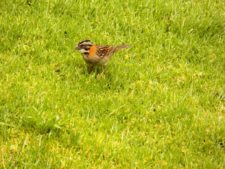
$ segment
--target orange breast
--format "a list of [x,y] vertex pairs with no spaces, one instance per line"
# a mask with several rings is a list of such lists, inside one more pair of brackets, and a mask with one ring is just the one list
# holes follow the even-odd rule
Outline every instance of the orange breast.
[[90,48],[89,57],[91,58],[95,56],[96,50],[96,46],[94,45]]

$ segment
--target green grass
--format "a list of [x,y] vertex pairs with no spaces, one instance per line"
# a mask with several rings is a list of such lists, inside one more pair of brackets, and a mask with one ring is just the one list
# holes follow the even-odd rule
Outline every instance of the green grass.
[[[105,0],[68,0],[64,1],[56,0],[0,0],[0,168],[141,168],[153,168],[220,169],[225,168],[225,0],[163,0],[151,1],[143,0],[137,1]],[[133,48],[116,53],[105,71],[99,74],[88,74],[83,60],[80,53],[74,51],[74,47],[78,42],[87,38],[98,44],[130,44]]]

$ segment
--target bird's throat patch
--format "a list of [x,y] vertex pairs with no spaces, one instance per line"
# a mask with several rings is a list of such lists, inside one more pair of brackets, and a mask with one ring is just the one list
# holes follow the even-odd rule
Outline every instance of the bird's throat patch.
[[95,56],[96,50],[96,46],[94,45],[90,48],[89,57],[91,58]]

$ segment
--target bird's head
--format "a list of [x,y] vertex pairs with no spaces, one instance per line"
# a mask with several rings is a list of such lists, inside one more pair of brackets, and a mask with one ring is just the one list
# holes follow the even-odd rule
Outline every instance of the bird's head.
[[91,41],[89,40],[84,40],[80,42],[79,42],[75,49],[80,51],[81,53],[85,53],[89,52],[90,49],[93,45]]

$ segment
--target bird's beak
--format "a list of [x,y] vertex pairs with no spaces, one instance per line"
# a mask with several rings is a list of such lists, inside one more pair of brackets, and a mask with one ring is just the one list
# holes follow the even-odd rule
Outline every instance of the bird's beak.
[[77,45],[77,47],[75,47],[75,50],[79,50],[80,49]]

